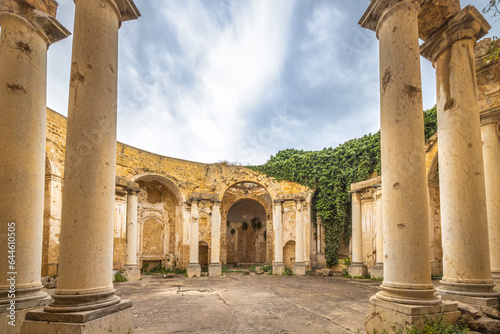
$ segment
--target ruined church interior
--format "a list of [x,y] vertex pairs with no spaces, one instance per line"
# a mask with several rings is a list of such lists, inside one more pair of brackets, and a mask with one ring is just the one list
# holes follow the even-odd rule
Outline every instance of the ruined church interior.
[[[153,153],[117,141],[118,38],[120,27],[145,19],[133,0],[77,1],[73,32],[56,20],[58,5],[55,0],[0,0],[0,333],[52,334],[63,333],[277,332],[381,333],[410,327],[423,331],[427,319],[443,319],[450,325],[467,323],[472,332],[500,333],[500,63],[498,52],[500,40],[485,37],[493,24],[481,11],[470,5],[462,7],[459,0],[370,0],[358,24],[379,42],[381,171],[350,185],[350,238],[335,248],[339,262],[332,265],[327,260],[330,241],[323,219],[316,215],[317,189],[228,162],[201,163]],[[68,117],[47,107],[47,47],[73,34]],[[437,133],[425,141],[420,60],[431,62],[436,71]],[[287,310],[288,324],[269,310],[257,329],[245,320],[236,326],[241,299],[252,299],[266,307]],[[165,305],[140,313],[150,302],[134,294],[155,292]],[[210,308],[233,311],[228,327],[214,320]],[[167,328],[146,327],[151,323],[160,323],[171,314],[182,320]],[[191,308],[173,299],[181,292],[190,298]],[[294,319],[305,328],[284,330]],[[285,297],[286,305],[265,304]],[[239,279],[244,285],[229,292]],[[257,315],[260,304],[249,304]],[[154,316],[155,312],[166,312],[165,317]],[[329,313],[336,303],[341,310]],[[254,292],[245,295],[245,285]],[[227,291],[229,302],[220,295]],[[127,282],[113,282],[120,276]],[[200,321],[189,321],[198,314]]]

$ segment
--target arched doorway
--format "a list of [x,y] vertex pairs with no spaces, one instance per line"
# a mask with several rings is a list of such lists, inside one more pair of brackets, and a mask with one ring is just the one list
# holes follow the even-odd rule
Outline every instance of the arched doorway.
[[266,224],[266,212],[263,206],[259,203],[252,199],[244,199],[232,205],[227,214],[227,264],[262,264],[266,262],[266,241],[267,237]]
[[230,265],[244,265],[249,266],[259,264],[271,264],[273,257],[273,238],[272,215],[272,200],[270,194],[264,186],[254,182],[240,182],[228,187],[222,199],[221,253],[221,262]]

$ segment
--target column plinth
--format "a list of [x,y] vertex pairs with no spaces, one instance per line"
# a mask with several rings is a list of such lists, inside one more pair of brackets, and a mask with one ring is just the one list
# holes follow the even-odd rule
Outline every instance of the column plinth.
[[282,204],[283,200],[279,199],[274,200],[274,210],[273,221],[274,239],[275,245],[274,250],[273,273],[280,275],[284,272],[285,268],[283,259],[283,255],[282,222]]
[[440,316],[441,311],[445,311],[445,317],[453,323],[460,315],[456,304],[444,307],[439,297],[434,295],[435,290],[431,281],[430,252],[424,140],[424,130],[419,49],[418,16],[421,1],[413,0],[373,0],[360,21],[363,27],[371,29],[375,27],[380,46],[381,135],[382,183],[382,212],[384,243],[383,249],[384,261],[384,280],[381,286],[381,291],[371,298],[368,312],[365,322],[367,332],[390,330],[394,326],[401,329],[414,324],[421,330],[424,326],[422,313],[434,319]]
[[[28,312],[22,331],[26,333],[88,332],[95,321],[101,321],[103,330],[116,330],[120,312],[131,313],[131,302],[122,300],[115,295],[112,280],[114,207],[115,203],[116,126],[117,108],[118,30],[122,20],[130,18],[127,13],[133,12],[136,19],[139,15],[131,0],[104,0],[92,2],[77,0],[75,4],[75,16],[69,101],[61,230],[58,286],[53,297],[54,301],[41,312]],[[120,327],[133,328],[133,317],[121,322]]]
[[481,113],[481,127],[482,139],[484,143],[483,148],[483,152],[485,177],[486,199],[490,253],[492,279],[497,283],[497,290],[500,283],[500,176],[499,172],[500,168],[500,106],[495,109],[486,111]]
[[128,281],[135,281],[140,280],[141,276],[140,270],[137,261],[137,241],[138,237],[137,230],[137,195],[140,189],[134,188],[127,188],[127,204],[126,227],[126,258],[125,271]]
[[188,277],[201,277],[201,267],[199,263],[199,209],[198,205],[199,201],[198,199],[192,199],[191,207],[190,224],[190,256],[189,263],[187,267],[187,273]]
[[363,261],[362,238],[362,227],[361,196],[361,192],[351,192],[352,200],[352,263],[349,267],[348,271],[351,276],[356,277],[365,277],[367,274],[367,268]]
[[[0,95],[2,119],[0,123],[0,198],[0,248],[2,256],[0,262],[0,332],[19,333],[26,313],[37,307],[42,307],[50,302],[50,298],[42,291],[41,276],[45,173],[46,90],[47,49],[51,44],[68,36],[69,32],[51,16],[31,9],[23,10],[15,7],[17,3],[7,5],[3,1],[0,5],[0,25],[2,29],[0,44]],[[13,319],[7,316],[15,312]],[[15,327],[7,323],[13,320]]]
[[383,269],[383,235],[382,212],[382,191],[380,185],[376,189],[375,193],[376,213],[376,261],[375,265],[371,269],[371,278],[383,278],[384,274]]
[[296,200],[296,230],[295,257],[295,261],[293,269],[294,274],[298,276],[304,276],[306,273],[306,265],[304,262],[304,251],[305,253],[304,246],[305,242],[304,241],[304,233],[303,210],[303,199]]
[[211,258],[208,270],[209,270],[209,276],[221,276],[222,272],[222,267],[220,261],[220,234],[221,224],[220,205],[220,201],[213,201],[212,209],[211,226]]
[[485,183],[480,121],[476,87],[476,75],[473,50],[477,39],[485,35],[490,27],[478,11],[473,6],[467,6],[432,36],[422,46],[422,55],[432,61],[436,69],[437,87],[437,109],[440,180],[440,198],[443,253],[443,278],[440,286],[437,290],[443,299],[455,300],[475,305],[494,306],[498,304],[498,292],[493,291],[494,284],[491,274],[485,188]]

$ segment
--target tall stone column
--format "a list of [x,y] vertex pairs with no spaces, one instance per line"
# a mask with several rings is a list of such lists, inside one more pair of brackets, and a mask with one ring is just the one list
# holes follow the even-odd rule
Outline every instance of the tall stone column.
[[488,222],[491,270],[493,279],[497,284],[497,288],[500,283],[500,171],[500,107],[495,109],[486,111],[481,114],[481,128],[483,144],[484,172],[485,170],[486,201]]
[[136,281],[140,279],[141,275],[139,267],[137,263],[137,243],[138,237],[137,228],[138,230],[137,221],[137,210],[138,206],[137,199],[137,194],[141,190],[137,188],[127,187],[127,205],[126,228],[126,258],[125,271],[129,281]]
[[304,254],[305,250],[304,247],[305,243],[304,236],[304,228],[303,205],[304,199],[303,198],[296,200],[296,231],[295,254],[295,261],[293,269],[294,274],[298,276],[302,276],[306,274],[306,266],[304,262]]
[[67,37],[69,33],[55,18],[57,5],[39,1],[36,9],[23,7],[16,1],[0,1],[0,24],[1,28],[0,53],[0,102],[1,108],[0,135],[0,270],[0,333],[19,333],[26,312],[35,307],[46,305],[50,301],[46,293],[42,292],[41,275],[44,200],[45,174],[46,87],[47,50],[51,44]]
[[438,291],[443,299],[449,299],[482,306],[493,306],[498,304],[498,292],[493,291],[494,284],[491,274],[486,205],[484,172],[479,111],[477,99],[474,48],[477,39],[485,35],[490,27],[478,11],[473,6],[467,6],[430,37],[422,47],[422,55],[433,62],[436,69],[437,87],[437,110],[440,178],[440,198],[443,252],[443,278]]
[[112,281],[115,171],[116,155],[117,81],[118,59],[118,31],[122,21],[138,18],[140,14],[131,0],[111,0],[89,1],[76,0],[68,117],[62,219],[60,241],[60,258],[58,288],[53,296],[54,300],[43,312],[30,312],[22,330],[27,333],[92,332],[98,325],[103,331],[126,332],[133,327],[133,317],[130,301],[122,301],[115,294]]
[[191,208],[190,231],[190,254],[189,263],[187,267],[187,273],[188,277],[201,277],[201,267],[199,263],[199,206],[198,208],[199,199],[195,199],[193,198],[191,202]]
[[438,297],[434,295],[435,290],[431,281],[429,232],[424,141],[424,131],[419,48],[419,37],[417,16],[420,10],[420,0],[373,0],[360,21],[361,26],[376,31],[380,46],[381,110],[382,203],[382,212],[384,240],[384,280],[378,293],[370,299],[370,305],[366,319],[366,332],[390,330],[392,326],[399,328],[414,325],[423,328],[423,313],[431,317],[438,317],[442,311],[446,311],[447,318],[452,321],[460,316],[455,303],[444,307]]
[[275,253],[273,265],[273,273],[281,275],[284,271],[285,267],[283,259],[283,239],[282,232],[283,234],[282,217],[283,213],[282,212],[282,207],[283,199],[278,199],[274,201],[274,210],[273,221],[274,239],[275,245],[274,249]]
[[211,258],[209,266],[209,276],[221,276],[222,273],[222,269],[220,261],[220,238],[221,224],[220,205],[220,201],[216,200],[217,201],[213,201],[212,209],[211,224]]
[[382,191],[380,185],[376,188],[375,195],[375,199],[376,221],[376,261],[375,265],[371,269],[371,274],[372,278],[381,278],[384,276],[383,265],[384,260],[383,253],[383,244],[384,240],[383,235],[382,210]]
[[367,267],[363,264],[362,231],[362,219],[361,196],[361,192],[351,192],[352,200],[352,263],[349,267],[348,271],[351,276],[363,276],[363,277],[367,275]]

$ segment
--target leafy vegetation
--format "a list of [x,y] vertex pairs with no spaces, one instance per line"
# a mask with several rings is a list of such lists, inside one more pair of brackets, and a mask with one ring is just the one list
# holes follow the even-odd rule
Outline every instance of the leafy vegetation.
[[115,272],[114,282],[127,282],[128,280],[126,276],[124,276],[122,272],[117,272],[116,274]]
[[[307,151],[292,149],[287,149],[279,152],[268,160],[263,166],[248,166],[252,169],[274,177],[278,180],[287,180],[299,183],[315,190],[311,221],[316,224],[316,215],[322,218],[325,231],[325,249],[328,266],[338,264],[337,253],[342,241],[348,242],[351,234],[351,199],[349,193],[351,184],[365,180],[375,174],[381,175],[380,131],[375,134],[369,134],[357,139],[350,140],[334,148],[326,148],[320,151]],[[425,139],[431,137],[436,131],[436,109],[432,108],[424,113],[425,125]]]
[[396,334],[465,334],[469,333],[469,329],[462,320],[459,320],[456,325],[451,325],[446,322],[444,318],[444,312],[435,321],[424,314],[424,321],[425,327],[422,331],[418,329],[414,326],[410,328],[406,328],[403,332],[401,329],[397,330],[393,327],[393,332]]
[[495,17],[500,16],[500,0],[489,0],[487,5],[483,8],[482,12],[486,14],[487,13],[492,12],[494,18]]

